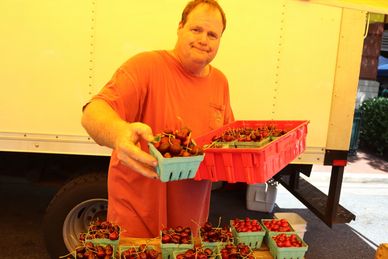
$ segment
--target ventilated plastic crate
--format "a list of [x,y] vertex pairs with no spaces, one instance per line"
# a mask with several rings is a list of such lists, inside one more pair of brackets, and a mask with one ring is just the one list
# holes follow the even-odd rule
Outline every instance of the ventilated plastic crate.
[[[296,234],[297,238],[302,242],[302,247],[278,247],[274,239],[271,236],[269,239],[268,245],[270,252],[275,259],[303,259],[307,250],[308,250],[308,245],[295,233],[288,233],[287,231],[286,235]],[[280,234],[285,232],[279,232],[276,234]]]
[[253,232],[238,232],[235,228],[233,224],[233,220],[230,221],[231,229],[232,233],[234,237],[234,242],[237,246],[238,243],[243,243],[250,246],[251,249],[258,249],[262,246],[262,242],[266,233],[265,229],[263,227],[260,223],[257,223],[261,226],[262,230],[261,231]]
[[195,139],[196,143],[201,146],[211,144],[213,137],[218,136],[226,130],[236,128],[249,127],[254,128],[268,126],[274,126],[279,129],[286,130],[287,133],[279,137],[275,138],[267,144],[257,147],[230,148],[209,148],[205,149],[205,157],[199,168],[195,177],[196,180],[226,181],[231,183],[240,182],[245,182],[250,184],[259,183],[264,183],[295,159],[305,150],[308,121],[274,121],[236,121]]
[[151,154],[156,157],[158,161],[158,165],[156,169],[161,181],[164,182],[194,178],[200,164],[204,160],[204,155],[199,155],[187,157],[180,157],[164,158],[161,154],[155,147],[151,142],[148,145]]

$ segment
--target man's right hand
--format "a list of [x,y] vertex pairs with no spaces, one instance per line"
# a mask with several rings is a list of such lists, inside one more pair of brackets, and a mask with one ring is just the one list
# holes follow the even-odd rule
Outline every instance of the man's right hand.
[[158,176],[155,170],[155,166],[157,165],[157,160],[151,155],[141,150],[139,143],[140,140],[144,140],[148,142],[153,140],[153,136],[151,128],[147,125],[139,122],[129,123],[121,119],[108,103],[102,100],[97,99],[89,103],[84,109],[82,119],[82,124],[89,134],[98,144],[112,148],[117,152],[117,156],[121,163],[133,170],[147,177],[156,179]]
[[123,127],[121,134],[117,137],[114,148],[117,153],[117,156],[121,163],[133,170],[147,177],[156,179],[159,177],[155,171],[155,167],[157,164],[156,158],[149,154],[143,151],[139,146],[139,141],[143,139],[148,142],[152,141],[154,137],[153,136],[151,128],[147,125],[139,122],[133,123],[126,123],[127,127]]

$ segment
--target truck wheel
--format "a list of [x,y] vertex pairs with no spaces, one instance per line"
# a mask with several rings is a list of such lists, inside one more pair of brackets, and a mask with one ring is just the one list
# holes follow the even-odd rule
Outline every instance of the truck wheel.
[[51,201],[46,211],[43,222],[43,229],[46,246],[51,258],[57,258],[75,250],[79,243],[79,233],[85,233],[90,222],[98,218],[102,220],[106,220],[107,206],[107,177],[106,173],[93,173],[80,176],[70,181],[61,188]]

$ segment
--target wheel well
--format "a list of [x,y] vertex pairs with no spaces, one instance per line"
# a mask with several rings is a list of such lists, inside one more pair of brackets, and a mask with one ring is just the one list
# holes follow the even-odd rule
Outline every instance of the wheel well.
[[28,153],[29,152],[0,152],[0,170],[1,174],[14,177],[22,177],[37,183],[42,182],[57,182],[58,184],[63,183],[77,176],[93,172],[102,172],[107,173],[109,164],[109,157],[105,156],[72,155],[64,154]]

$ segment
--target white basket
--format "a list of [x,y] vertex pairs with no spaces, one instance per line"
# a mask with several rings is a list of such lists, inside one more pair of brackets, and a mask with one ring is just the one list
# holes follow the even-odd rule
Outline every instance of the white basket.
[[291,225],[300,237],[303,239],[305,233],[307,229],[307,223],[299,214],[295,213],[290,213],[281,212],[277,213],[274,213],[274,217],[278,219],[286,219]]

